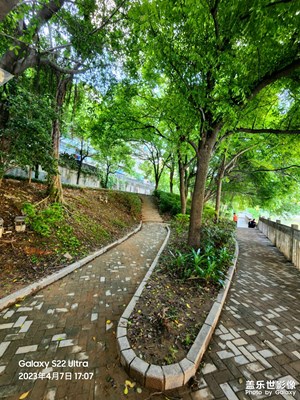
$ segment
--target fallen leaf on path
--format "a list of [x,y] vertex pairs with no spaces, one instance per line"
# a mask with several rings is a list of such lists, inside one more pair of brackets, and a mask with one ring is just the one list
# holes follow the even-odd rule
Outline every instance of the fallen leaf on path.
[[106,323],[106,331],[110,330],[112,328],[113,324],[114,323],[109,320],[107,320]]
[[132,382],[128,380],[126,380],[125,383],[125,385],[131,387],[129,388],[133,388],[136,384],[135,382]]
[[29,392],[25,392],[22,394],[21,395],[19,398],[19,400],[22,400],[26,398],[29,394],[31,390],[27,391]]

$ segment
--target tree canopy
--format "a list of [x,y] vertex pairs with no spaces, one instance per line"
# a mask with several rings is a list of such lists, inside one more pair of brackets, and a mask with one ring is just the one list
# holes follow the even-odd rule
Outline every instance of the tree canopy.
[[[97,0],[81,0],[75,3],[67,0],[44,0],[39,2],[0,4],[0,67],[18,77],[0,89],[0,125],[1,151],[10,153],[16,164],[34,163],[34,156],[22,151],[24,157],[19,159],[14,156],[13,136],[17,132],[21,149],[27,137],[35,131],[36,142],[32,149],[42,141],[46,144],[51,136],[56,148],[53,154],[57,156],[57,145],[61,132],[79,137],[92,143],[98,158],[109,165],[119,165],[123,157],[123,164],[131,168],[130,158],[143,153],[142,158],[151,161],[157,188],[162,175],[169,173],[171,191],[175,181],[181,196],[182,213],[186,211],[186,197],[192,192],[190,225],[188,243],[195,248],[199,247],[204,202],[215,200],[216,218],[218,222],[221,201],[232,202],[232,196],[242,197],[271,209],[283,210],[289,192],[297,193],[299,169],[298,155],[299,137],[299,76],[300,66],[298,29],[300,22],[300,8],[298,0],[256,0],[237,2],[226,0],[142,0],[136,2]],[[26,111],[25,103],[16,113],[13,96],[24,94],[24,81],[34,104],[40,104],[40,113]],[[26,112],[30,117],[30,122],[23,123]],[[47,106],[52,112],[41,111]]]

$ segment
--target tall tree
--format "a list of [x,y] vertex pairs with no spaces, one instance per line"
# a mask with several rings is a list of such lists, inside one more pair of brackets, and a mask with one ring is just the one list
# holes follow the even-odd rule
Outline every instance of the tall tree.
[[[124,12],[124,1],[117,1],[106,2],[106,0],[98,1],[83,0],[75,3],[68,0],[43,0],[39,2],[30,1],[26,4],[21,3],[3,19],[0,33],[3,39],[0,45],[0,67],[17,76],[32,68],[46,68],[56,72],[57,78],[54,107],[57,112],[58,118],[52,123],[53,155],[58,158],[58,148],[60,133],[60,125],[63,114],[63,107],[68,88],[73,80],[74,75],[86,72],[85,79],[93,80],[92,73],[86,74],[92,69],[97,69],[103,79],[103,73],[111,62],[113,50],[118,47],[121,40],[120,31],[118,27],[119,18]],[[62,190],[58,171],[50,179],[49,191],[53,201],[62,200]],[[0,128],[4,128],[9,118],[9,112],[0,114]],[[0,97],[0,113],[3,108]]]
[[4,108],[9,108],[10,117],[8,123],[4,127],[0,129],[0,182],[3,176],[10,168],[17,167],[33,167],[38,163],[49,173],[53,173],[54,167],[53,160],[51,154],[51,142],[49,134],[51,127],[51,122],[54,117],[49,96],[41,96],[32,89],[32,78],[25,79],[25,76],[22,80],[22,85],[17,85],[15,81],[9,88],[3,89],[2,97],[6,96],[6,101],[2,103]]
[[132,7],[130,13],[131,20],[135,34],[131,39],[132,48],[138,48],[139,58],[135,58],[136,65],[139,59],[153,68],[159,74],[165,74],[181,96],[197,112],[199,132],[197,140],[187,139],[194,148],[197,158],[197,169],[193,194],[188,242],[191,246],[198,248],[200,244],[200,232],[205,194],[205,188],[210,159],[215,147],[218,137],[230,128],[234,128],[237,121],[237,113],[264,89],[278,80],[289,77],[298,71],[300,64],[297,34],[300,17],[297,2],[290,1],[268,2],[264,0],[257,0],[250,2],[232,2],[228,0],[216,0],[212,1],[202,0],[195,2],[191,0],[179,1],[161,0],[153,1],[143,0]]
[[[259,206],[263,209],[275,211],[279,214],[283,212],[287,213],[296,208],[298,201],[297,197],[300,189],[300,172],[299,141],[297,137],[293,135],[269,135],[264,141],[264,146],[256,146],[244,153],[237,159],[235,164],[227,176],[224,185],[224,196],[226,200],[230,202],[235,201],[240,202],[246,206]],[[288,199],[290,199],[290,205],[288,205]]]

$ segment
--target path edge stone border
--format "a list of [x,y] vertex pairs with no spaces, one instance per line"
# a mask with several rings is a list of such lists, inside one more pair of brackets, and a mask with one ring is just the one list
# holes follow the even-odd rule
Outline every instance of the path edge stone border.
[[207,317],[186,357],[179,362],[170,365],[162,366],[147,363],[136,355],[135,351],[131,347],[127,335],[127,327],[130,316],[144,288],[158,261],[160,255],[167,244],[170,234],[170,230],[167,225],[168,234],[157,255],[140,285],[120,318],[117,329],[117,338],[118,348],[121,364],[124,368],[130,377],[145,387],[162,391],[179,388],[185,385],[196,373],[205,352],[208,346],[218,321],[228,293],[236,268],[239,250],[237,241],[235,239],[235,252],[232,264],[229,268],[227,273],[224,287],[220,289],[219,293]]
[[69,274],[88,263],[117,245],[120,244],[141,230],[143,224],[141,220],[138,227],[121,238],[94,252],[80,260],[77,261],[46,277],[41,279],[36,282],[25,287],[7,296],[0,299],[0,311],[14,304],[19,300],[31,295],[55,282]]

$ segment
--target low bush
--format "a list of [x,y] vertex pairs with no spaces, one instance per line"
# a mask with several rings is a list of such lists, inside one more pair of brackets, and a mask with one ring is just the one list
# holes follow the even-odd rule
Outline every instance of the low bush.
[[[155,190],[154,194],[158,201],[159,211],[163,214],[168,214],[174,217],[178,215],[184,215],[181,212],[181,206],[180,195],[172,193],[164,192],[165,191]],[[203,212],[203,220],[209,219],[213,219],[215,215],[215,211],[213,207],[208,204],[205,204]],[[187,204],[186,215],[189,215],[191,210],[191,202],[188,198]]]
[[52,232],[52,230],[56,227],[57,223],[63,220],[63,209],[61,205],[57,203],[53,203],[46,208],[39,210],[33,205],[30,203],[25,203],[23,206],[22,211],[26,216],[26,223],[29,224],[34,231],[44,237],[49,237]]
[[172,228],[177,237],[174,242],[174,246],[170,249],[168,259],[163,262],[168,264],[169,270],[178,278],[183,280],[192,279],[198,279],[206,284],[223,285],[224,281],[225,273],[233,258],[234,252],[234,240],[235,224],[224,220],[217,224],[213,224],[212,220],[207,220],[203,226],[201,232],[201,245],[199,249],[189,248],[186,244],[187,240],[188,216],[183,216],[180,214],[173,219]]
[[65,212],[62,205],[57,203],[50,204],[47,208],[39,209],[31,203],[25,203],[23,206],[22,211],[26,216],[26,222],[31,228],[35,232],[43,237],[49,237],[52,235],[57,239],[58,243],[55,247],[57,253],[61,253],[70,252],[71,254],[75,254],[79,248],[81,243],[75,235],[72,226],[69,226],[65,218]]
[[164,192],[162,191],[156,190],[154,193],[158,200],[159,211],[162,213],[166,213],[172,215],[170,216],[175,216],[175,215],[180,213],[181,209],[180,196],[176,194]]

